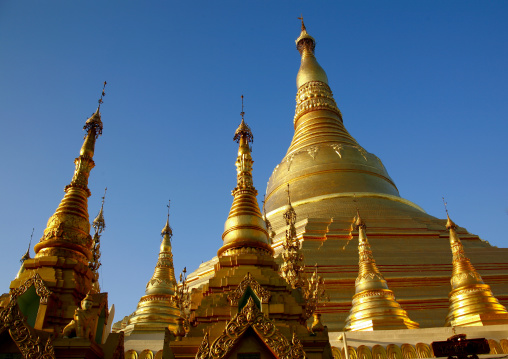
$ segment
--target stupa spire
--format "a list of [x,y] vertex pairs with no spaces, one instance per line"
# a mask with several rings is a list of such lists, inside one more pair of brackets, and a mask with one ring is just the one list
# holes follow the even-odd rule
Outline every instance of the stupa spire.
[[345,331],[364,331],[398,329],[410,329],[419,328],[418,324],[410,319],[395,298],[393,292],[389,289],[386,281],[376,265],[366,233],[366,226],[360,215],[359,210],[358,211],[353,223],[354,228],[358,230],[359,242],[358,248],[359,252],[359,274],[355,282],[355,294],[353,297],[352,307],[346,321]]
[[253,162],[251,154],[251,149],[249,144],[253,142],[253,135],[249,126],[244,122],[243,95],[242,96],[242,108],[241,115],[242,119],[240,124],[236,131],[233,139],[239,144],[238,156],[236,161],[237,173],[237,185],[232,192],[234,198],[232,206],[225,224],[225,229],[222,236],[223,241],[223,245],[218,251],[219,258],[225,252],[231,249],[246,247],[260,249],[273,255],[273,250],[270,246],[265,222],[261,214],[256,197],[258,193],[253,184],[252,173],[252,166]]
[[[65,195],[54,214],[49,220],[43,236],[34,247],[36,258],[48,256],[54,256],[72,258],[86,265],[92,258],[92,239],[90,235],[90,228],[87,199],[91,194],[87,186],[90,172],[95,165],[93,158],[96,139],[102,134],[103,126],[100,113],[100,106],[103,102],[105,82],[97,109],[86,122],[83,128],[86,132],[79,156],[75,160],[75,168],[74,175],[69,185],[65,186]],[[85,293],[91,288],[86,288]]]
[[173,258],[171,240],[173,235],[172,230],[169,224],[169,217],[170,201],[168,201],[168,212],[166,222],[161,232],[162,239],[158,258],[153,275],[146,285],[145,295],[140,299],[136,310],[129,319],[124,331],[127,335],[136,332],[159,331],[169,326],[170,330],[176,329],[177,325],[177,321],[180,316],[180,310],[174,299],[177,289],[177,284],[174,272]]
[[446,320],[446,326],[479,326],[499,324],[508,324],[508,313],[506,309],[494,296],[489,285],[485,284],[481,276],[475,269],[466,255],[461,241],[456,233],[457,225],[451,220],[443,197],[447,218],[446,227],[449,231],[450,244],[453,257],[452,264],[453,268],[451,280],[451,285],[452,289],[449,295],[449,310]]

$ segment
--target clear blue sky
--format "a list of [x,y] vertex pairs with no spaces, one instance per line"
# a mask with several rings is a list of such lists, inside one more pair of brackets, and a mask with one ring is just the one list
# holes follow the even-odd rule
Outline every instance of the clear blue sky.
[[35,226],[34,243],[41,237],[47,221],[63,196],[63,187],[70,182],[83,136],[82,125],[95,109],[104,79],[108,81],[102,112],[105,132],[96,145],[95,167],[91,172],[89,208],[92,219],[97,214],[104,187],[109,187],[105,206],[106,230],[102,238],[102,288],[117,307],[116,321],[134,311],[155,266],[168,199],[172,200],[171,218],[175,269],[178,274],[186,266],[190,271],[216,254],[232,199],[230,193],[236,182],[235,162],[237,146],[231,139],[240,119],[240,95],[244,93],[246,118],[254,133],[254,183],[262,195],[273,168],[282,160],[292,138],[296,74],[300,60],[294,42],[301,28],[297,17],[303,12],[309,33],[317,39],[316,54],[327,75],[347,128],[366,150],[380,157],[403,197],[415,202],[432,215],[444,217],[441,196],[446,196],[453,220],[496,246],[507,247],[507,202],[508,24],[508,1],[401,1],[397,2],[241,1],[222,2],[116,1],[1,1],[0,6],[0,91],[1,125],[0,225],[2,229],[0,259],[0,292],[7,292]]

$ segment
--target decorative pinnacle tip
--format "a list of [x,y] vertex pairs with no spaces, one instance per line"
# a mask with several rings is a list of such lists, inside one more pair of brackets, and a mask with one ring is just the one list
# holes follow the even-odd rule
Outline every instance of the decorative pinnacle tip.
[[306,28],[304,24],[303,14],[302,13],[300,17],[297,18],[300,20],[301,20],[301,29],[302,31],[306,31]]
[[235,133],[233,140],[238,143],[239,142],[241,138],[245,138],[247,142],[253,142],[253,135],[251,130],[249,126],[245,123],[244,118],[244,106],[243,101],[244,97],[243,95],[241,96],[242,102],[242,112],[240,113],[242,118],[241,122]]
[[98,112],[100,108],[100,107],[103,102],[103,97],[104,97],[106,93],[105,92],[105,87],[107,83],[108,82],[104,81],[103,87],[100,99],[98,101],[99,105],[98,106]]
[[354,219],[354,225],[356,229],[363,227],[365,230],[366,228],[366,226],[360,215],[359,209],[357,208],[356,207],[357,213],[357,214],[355,218]]
[[449,214],[447,207],[447,202],[446,202],[444,197],[442,197],[443,203],[444,204],[445,210],[447,217],[446,228],[449,229],[453,228],[454,229],[458,226],[450,219]]
[[162,236],[166,235],[166,234],[170,236],[171,238],[172,234],[172,230],[169,224],[169,218],[170,204],[170,200],[168,200],[168,204],[167,206],[168,210],[167,215],[167,220],[165,225],[161,233]]

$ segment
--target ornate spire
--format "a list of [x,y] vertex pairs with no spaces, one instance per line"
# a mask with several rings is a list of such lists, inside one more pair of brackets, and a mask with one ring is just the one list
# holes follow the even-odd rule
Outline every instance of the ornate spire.
[[418,323],[411,320],[396,300],[392,291],[389,289],[386,281],[377,267],[366,234],[366,226],[360,215],[358,210],[353,222],[354,228],[358,230],[359,240],[359,274],[355,282],[355,295],[353,296],[352,307],[346,321],[345,331],[363,331],[378,330],[401,329],[413,329],[419,327]]
[[102,201],[100,211],[94,220],[92,225],[95,231],[93,238],[92,256],[92,260],[90,261],[89,266],[92,271],[93,275],[92,280],[92,293],[100,293],[99,276],[98,270],[102,264],[101,265],[100,259],[101,255],[100,248],[100,237],[106,226],[105,223],[103,209],[107,188],[106,186]]
[[238,156],[236,161],[237,173],[237,185],[232,192],[234,199],[228,218],[225,224],[225,229],[222,237],[223,241],[223,245],[218,251],[219,257],[225,253],[230,253],[230,249],[247,247],[252,248],[273,254],[273,250],[270,245],[265,223],[261,215],[258,203],[256,198],[257,192],[253,184],[252,175],[252,167],[253,161],[251,155],[251,150],[249,143],[253,143],[253,136],[249,126],[244,122],[243,99],[242,94],[242,119],[240,124],[236,131],[233,139],[239,144]]
[[180,310],[175,300],[175,296],[177,289],[176,279],[174,273],[173,259],[171,241],[172,235],[172,231],[169,225],[169,201],[167,202],[168,213],[166,223],[162,230],[161,234],[163,238],[160,247],[160,251],[153,275],[146,286],[145,295],[141,297],[136,310],[129,319],[124,331],[128,335],[134,332],[160,331],[167,327],[172,331],[176,329],[178,324],[177,322],[180,317]]
[[[90,235],[90,228],[87,199],[91,194],[87,186],[90,172],[95,165],[93,158],[96,139],[102,132],[102,124],[100,112],[100,106],[105,93],[103,89],[97,110],[86,122],[84,128],[86,133],[79,157],[75,159],[75,172],[70,184],[65,187],[65,194],[54,215],[50,217],[42,239],[33,247],[37,258],[51,256],[63,257],[76,260],[87,266],[92,257],[92,250],[93,241]],[[88,293],[90,282],[83,290],[83,294]]]
[[288,203],[286,207],[286,210],[283,215],[287,225],[285,241],[284,240],[283,247],[284,251],[282,253],[283,262],[280,269],[282,275],[291,286],[293,288],[300,288],[305,286],[305,277],[304,270],[305,268],[304,257],[300,247],[300,242],[296,235],[296,230],[295,226],[296,220],[296,213],[291,203],[289,188],[289,183],[287,187]]
[[145,293],[148,295],[151,294],[174,294],[176,289],[176,279],[174,273],[171,239],[173,234],[169,222],[169,217],[170,201],[168,201],[167,209],[168,207],[167,221],[161,232],[162,240],[160,247],[159,257],[155,269],[154,273],[151,279],[147,284]]
[[446,320],[446,326],[481,326],[499,324],[508,324],[508,313],[505,307],[499,303],[491,291],[490,286],[484,283],[480,275],[475,269],[466,255],[464,249],[456,231],[457,226],[450,218],[446,207],[446,203],[443,199],[447,216],[446,228],[450,231],[450,244],[453,256],[451,284],[452,289],[449,295],[449,310]]

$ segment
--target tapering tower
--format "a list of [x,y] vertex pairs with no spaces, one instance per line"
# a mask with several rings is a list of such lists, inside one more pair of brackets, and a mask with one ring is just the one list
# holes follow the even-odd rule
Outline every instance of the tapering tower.
[[358,232],[359,271],[358,276],[355,282],[355,293],[349,315],[346,320],[345,331],[365,331],[399,329],[414,329],[419,327],[418,323],[411,320],[396,300],[394,294],[388,287],[386,280],[378,269],[369,244],[366,234],[366,226],[362,219],[358,210],[353,226]]
[[[316,42],[303,25],[296,46],[301,56],[301,63],[296,80],[297,90],[293,138],[285,156],[275,168],[268,182],[266,193],[266,215],[275,233],[271,243],[277,257],[283,252],[286,225],[282,216],[286,207],[286,186],[291,185],[292,204],[297,214],[296,233],[301,243],[306,265],[318,264],[319,272],[324,275],[331,300],[322,310],[323,320],[332,331],[342,331],[354,291],[357,255],[356,246],[350,246],[349,227],[357,207],[369,220],[369,240],[376,249],[376,257],[382,260],[381,271],[393,278],[391,287],[397,294],[398,301],[405,307],[411,318],[424,327],[441,326],[448,309],[448,292],[446,272],[450,269],[445,221],[426,214],[419,206],[400,196],[398,189],[379,158],[368,151],[353,138],[345,128],[342,115],[333,96],[326,73],[317,61],[315,53]],[[492,283],[500,301],[508,302],[508,250],[495,248],[485,241],[461,228],[458,232],[465,245],[474,247],[475,262],[478,270],[485,271],[495,279]],[[199,282],[195,278],[201,274],[197,272],[188,276],[191,281]],[[428,287],[428,278],[435,278],[432,286]],[[383,134],[390,141],[397,140]],[[206,273],[203,265],[200,273]],[[494,260],[496,266],[489,264]]]
[[[96,140],[102,134],[103,126],[100,112],[100,108],[104,94],[104,89],[97,110],[87,120],[83,128],[86,132],[79,156],[75,160],[75,171],[70,184],[65,187],[65,194],[54,214],[48,219],[47,226],[41,239],[34,247],[35,255],[34,259],[26,259],[23,264],[25,269],[10,285],[11,290],[17,290],[33,279],[36,274],[42,281],[38,288],[43,285],[52,295],[48,298],[40,298],[42,291],[38,291],[37,295],[22,301],[21,309],[37,329],[59,332],[73,317],[74,311],[81,301],[92,288],[92,272],[89,266],[92,256],[93,241],[91,237],[87,199],[91,194],[88,188],[88,180],[90,172],[95,164],[93,160]],[[106,302],[108,301],[105,296],[101,296]]]
[[253,136],[249,127],[244,121],[244,113],[242,110],[242,120],[234,135],[234,139],[239,145],[238,156],[235,164],[237,168],[237,185],[232,192],[234,198],[231,209],[225,224],[225,229],[222,236],[223,241],[223,245],[218,251],[219,258],[225,253],[233,253],[235,248],[240,248],[247,247],[263,251],[271,255],[273,252],[269,242],[266,224],[262,216],[256,199],[257,191],[253,185],[252,174],[252,166],[253,162],[249,143],[253,142]]
[[145,295],[140,299],[136,310],[129,319],[124,330],[125,335],[155,332],[164,332],[165,328],[169,328],[173,332],[177,326],[177,321],[180,316],[180,311],[177,306],[174,297],[176,290],[177,284],[174,272],[172,248],[171,241],[173,233],[169,223],[169,204],[168,207],[168,215],[166,223],[161,233],[162,237],[158,258],[153,276],[146,285]]
[[218,261],[215,265],[214,274],[199,288],[193,290],[191,298],[192,303],[189,332],[177,334],[178,339],[169,344],[176,358],[195,356],[202,359],[232,357],[246,353],[260,353],[261,358],[275,357],[282,358],[297,357],[301,358],[306,357],[306,348],[311,348],[314,357],[332,357],[326,330],[312,337],[304,324],[308,317],[305,312],[306,304],[300,291],[292,289],[278,273],[279,268],[274,259],[265,223],[262,217],[256,198],[257,193],[252,180],[252,160],[250,144],[253,139],[252,132],[245,122],[242,109],[242,121],[235,133],[234,140],[240,144],[236,161],[237,173],[237,185],[232,193],[234,198],[225,226],[222,245],[218,252]]
[[449,231],[450,244],[453,257],[453,270],[450,283],[453,290],[449,293],[449,310],[446,320],[446,326],[481,326],[499,324],[508,324],[508,313],[506,309],[494,296],[489,285],[485,284],[482,278],[475,269],[466,255],[462,244],[456,232],[457,225],[452,221],[447,212],[447,220],[446,227]]

